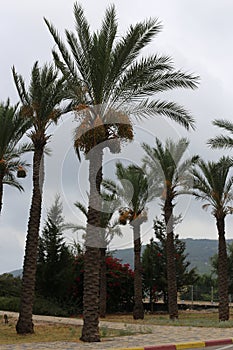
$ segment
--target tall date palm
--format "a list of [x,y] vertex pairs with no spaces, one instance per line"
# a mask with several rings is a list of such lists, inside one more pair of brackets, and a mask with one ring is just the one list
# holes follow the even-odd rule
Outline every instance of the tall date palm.
[[65,30],[68,49],[63,42],[54,26],[45,18],[47,26],[57,45],[57,50],[53,50],[53,55],[55,62],[68,82],[70,96],[79,117],[79,125],[76,132],[75,146],[79,155],[80,150],[84,152],[89,161],[89,175],[90,191],[85,256],[84,291],[84,322],[82,331],[81,340],[91,342],[100,341],[99,328],[99,284],[100,254],[98,245],[100,241],[99,236],[101,204],[100,187],[102,180],[103,148],[108,147],[115,152],[119,151],[120,140],[129,140],[133,139],[131,116],[144,117],[161,115],[169,117],[187,128],[193,128],[194,121],[190,114],[182,107],[173,102],[162,101],[154,98],[155,94],[178,87],[193,89],[197,87],[197,77],[174,70],[170,57],[153,54],[146,57],[141,56],[142,49],[146,47],[161,30],[161,26],[157,19],[150,19],[131,25],[124,36],[119,36],[117,18],[114,5],[107,7],[100,29],[92,34],[81,4],[75,3],[74,8],[75,32]]
[[17,73],[13,66],[13,74],[14,80],[21,102],[21,115],[30,120],[32,125],[32,129],[29,135],[34,148],[33,157],[33,183],[32,196],[26,243],[23,269],[22,288],[19,317],[16,327],[17,333],[21,334],[34,333],[34,326],[32,320],[33,301],[34,297],[35,281],[37,257],[37,251],[39,232],[41,213],[42,199],[43,175],[43,157],[46,146],[51,136],[47,133],[48,128],[52,123],[56,123],[59,118],[67,110],[59,106],[64,96],[65,84],[64,79],[58,77],[58,72],[52,64],[46,64],[40,68],[37,61],[33,66],[31,73],[31,77],[28,89],[27,90],[22,76]]
[[189,173],[193,164],[197,161],[198,157],[196,156],[183,160],[185,152],[189,144],[188,139],[182,138],[176,142],[169,139],[166,141],[164,146],[158,138],[156,138],[156,144],[154,148],[144,143],[142,148],[145,150],[146,154],[144,161],[145,166],[148,167],[149,173],[149,178],[155,181],[161,180],[162,184],[162,192],[161,197],[163,204],[163,211],[166,227],[166,244],[167,266],[168,301],[168,308],[170,319],[174,319],[178,318],[177,290],[175,254],[174,237],[174,219],[173,215],[175,205],[174,200],[178,195],[183,193],[182,188],[187,186],[191,179]]
[[122,204],[121,208],[119,210],[119,223],[122,225],[129,223],[133,230],[134,254],[134,304],[133,315],[134,319],[144,319],[144,309],[142,299],[142,275],[141,252],[141,225],[147,221],[147,213],[146,204],[155,197],[153,189],[148,182],[147,176],[141,167],[134,165],[125,166],[121,163],[116,163],[116,174],[120,184],[119,186],[110,180],[106,180],[103,185],[111,191],[114,191],[117,195]]
[[206,162],[203,160],[198,161],[198,167],[193,171],[194,181],[192,194],[198,199],[206,202],[203,206],[204,210],[211,206],[213,216],[215,217],[218,235],[218,283],[219,305],[219,321],[225,321],[229,319],[228,283],[227,260],[227,253],[225,235],[225,219],[227,215],[233,213],[233,208],[231,205],[233,198],[233,176],[230,175],[230,170],[233,165],[232,159],[228,157],[222,157],[216,162]]

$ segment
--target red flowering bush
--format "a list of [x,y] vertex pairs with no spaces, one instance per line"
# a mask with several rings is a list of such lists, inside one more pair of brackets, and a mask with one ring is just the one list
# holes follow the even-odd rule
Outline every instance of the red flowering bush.
[[[120,260],[111,256],[107,256],[106,259],[107,290],[107,312],[125,311],[129,311],[132,309],[133,301],[133,287],[134,272],[130,268],[130,264],[121,264]],[[79,310],[76,312],[82,312],[83,285],[84,267],[84,256],[85,255],[81,254],[76,257],[74,264],[74,281],[73,286],[71,290],[71,298],[76,301],[75,303],[79,306]]]
[[132,307],[133,303],[133,288],[134,272],[130,268],[130,264],[121,264],[120,260],[111,256],[106,257],[107,289],[107,312],[126,311],[130,311]]

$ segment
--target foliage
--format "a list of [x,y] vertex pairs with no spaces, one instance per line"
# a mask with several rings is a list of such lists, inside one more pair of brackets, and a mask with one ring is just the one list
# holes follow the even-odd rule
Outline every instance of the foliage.
[[206,301],[211,302],[218,301],[217,280],[214,275],[208,274],[202,274],[204,275],[199,275],[198,278],[193,285],[187,286],[184,290],[180,295],[180,299],[188,300],[192,300],[193,298],[194,304],[196,300],[201,301]]
[[122,264],[119,259],[109,256],[106,258],[107,272],[107,310],[111,312],[114,311],[126,311],[131,309],[133,302],[133,285],[134,273],[130,268],[129,264]]
[[193,191],[190,193],[195,196],[196,199],[201,200],[207,202],[203,205],[203,209],[207,209],[211,207],[213,215],[217,218],[223,217],[224,219],[227,214],[231,214],[233,209],[230,204],[233,198],[232,186],[233,184],[233,176],[230,176],[230,170],[233,164],[232,158],[223,156],[217,162],[205,161],[201,159],[198,162],[198,168],[194,169],[193,172],[194,179],[193,182]]
[[213,124],[230,133],[232,135],[231,136],[222,134],[214,137],[214,138],[209,139],[207,143],[213,148],[215,149],[218,148],[228,148],[232,149],[233,145],[233,137],[232,139],[233,129],[233,123],[230,121],[221,119],[217,119],[213,121]]
[[[130,310],[132,308],[133,298],[133,280],[134,274],[132,270],[130,269],[129,264],[121,264],[120,260],[111,256],[106,256],[107,278],[107,311],[110,312]],[[83,285],[84,263],[84,256],[85,255],[81,254],[76,257],[74,265],[75,273],[75,279],[74,284],[72,290],[72,298],[77,301],[77,305],[81,306],[83,293]]]
[[57,196],[54,203],[49,210],[47,219],[41,237],[39,237],[39,243],[37,267],[36,280],[36,290],[38,295],[55,300],[62,301],[67,300],[67,292],[71,285],[73,280],[72,266],[74,258],[64,240],[62,229],[64,223],[64,219],[62,215],[62,205],[59,196]]
[[175,71],[170,57],[153,54],[145,58],[140,56],[142,49],[147,46],[160,31],[161,26],[157,19],[151,19],[131,25],[124,37],[118,38],[118,26],[115,6],[111,5],[107,8],[99,31],[92,33],[81,4],[75,3],[74,7],[75,27],[75,32],[65,30],[68,49],[63,42],[54,26],[45,18],[46,24],[56,43],[57,47],[52,51],[55,63],[62,73],[68,83],[68,94],[72,100],[74,110],[78,113],[80,120],[76,133],[75,146],[79,155],[79,149],[87,154],[94,146],[108,140],[107,146],[111,149],[116,147],[115,151],[119,151],[119,142],[116,142],[118,138],[122,140],[129,140],[133,138],[132,126],[129,116],[144,117],[160,115],[169,117],[188,129],[194,127],[194,120],[184,108],[173,102],[162,101],[153,97],[158,93],[177,88],[196,88],[198,83],[198,77],[180,71]]
[[[142,256],[144,291],[151,299],[151,301],[156,301],[162,292],[164,300],[167,303],[167,269],[166,246],[166,226],[164,221],[156,219],[154,222],[154,227],[155,235],[157,240],[151,239],[150,244],[147,244]],[[196,281],[198,277],[195,268],[189,269],[190,263],[187,259],[187,254],[185,254],[185,243],[179,239],[178,234],[174,236],[174,240],[176,265],[177,290],[181,292],[185,286],[192,284]]]
[[22,177],[26,177],[26,169],[24,169],[30,165],[27,162],[22,160],[21,157],[24,153],[31,151],[32,149],[31,145],[26,143],[20,143],[20,141],[24,135],[26,131],[30,128],[31,124],[29,120],[22,118],[19,111],[18,104],[14,106],[10,106],[10,100],[8,99],[6,103],[0,103],[0,213],[2,208],[3,185],[9,185],[14,187],[21,191],[24,189],[17,179],[16,175],[20,177],[19,171],[24,172]]
[[19,277],[15,277],[11,274],[9,273],[5,273],[1,275],[0,276],[0,296],[6,297],[5,296],[9,297],[11,296],[15,297],[19,297],[21,289],[21,278]]
[[12,311],[18,312],[19,310],[19,305],[20,301],[19,297],[11,296],[0,296],[0,306],[1,310]]
[[[232,295],[233,295],[233,242],[227,244],[227,257],[228,281],[228,293]],[[217,276],[218,276],[218,254],[216,254],[211,257],[212,272]]]

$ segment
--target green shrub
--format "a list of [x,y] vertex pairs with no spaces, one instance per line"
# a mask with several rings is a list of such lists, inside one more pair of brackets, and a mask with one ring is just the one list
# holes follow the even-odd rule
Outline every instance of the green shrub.
[[19,297],[15,297],[12,296],[8,297],[0,297],[0,309],[2,310],[18,312],[19,310],[19,305],[20,301]]
[[33,307],[33,312],[34,314],[43,315],[60,316],[64,317],[68,316],[68,311],[62,308],[53,301],[47,300],[43,298],[36,298]]

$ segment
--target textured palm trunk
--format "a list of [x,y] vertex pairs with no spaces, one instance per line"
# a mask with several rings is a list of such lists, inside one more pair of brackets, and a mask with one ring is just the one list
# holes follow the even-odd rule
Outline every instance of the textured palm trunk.
[[216,221],[218,232],[219,239],[218,252],[218,283],[219,305],[219,321],[227,321],[229,318],[229,311],[228,288],[228,278],[227,257],[227,253],[225,237],[225,223],[224,218],[217,218]]
[[34,332],[34,327],[32,319],[33,303],[34,299],[35,287],[35,281],[37,261],[38,243],[39,231],[41,214],[42,198],[42,193],[41,168],[42,161],[43,155],[43,146],[39,147],[40,148],[35,147],[33,159],[33,190],[28,227],[24,260],[22,284],[22,288],[19,314],[19,318],[16,325],[16,329],[18,334],[26,334]]
[[106,310],[107,294],[107,285],[106,266],[106,248],[102,248],[101,246],[100,251],[101,256],[100,277],[100,317],[105,318],[106,314]]
[[87,230],[85,246],[84,267],[84,276],[83,317],[84,322],[80,339],[86,342],[96,342],[100,341],[99,326],[99,303],[100,273],[100,250],[102,242],[101,237],[100,219],[101,217],[101,204],[100,187],[102,180],[102,172],[103,150],[96,146],[88,155],[89,159],[89,174],[90,190],[87,223]]
[[176,271],[175,254],[174,240],[173,227],[173,207],[172,202],[168,195],[164,207],[164,212],[166,227],[166,233],[167,237],[166,242],[167,267],[167,273],[168,295],[168,310],[170,319],[177,319],[178,317],[177,291]]
[[141,246],[140,229],[140,225],[136,223],[131,226],[133,226],[134,242],[134,299],[133,318],[136,319],[144,319],[144,310],[142,298],[142,274],[141,253]]

